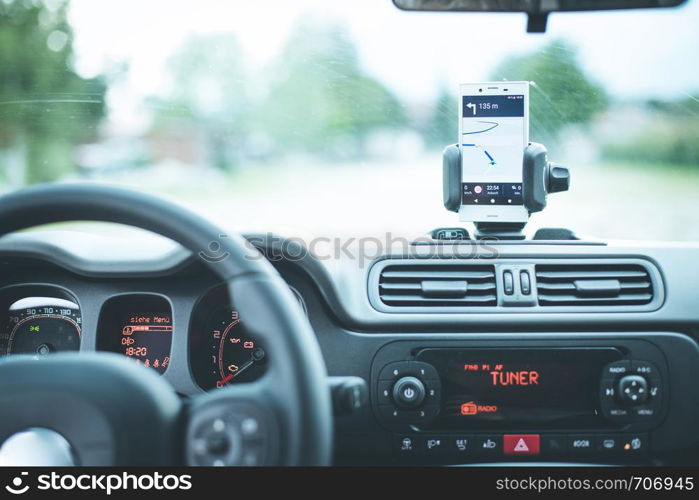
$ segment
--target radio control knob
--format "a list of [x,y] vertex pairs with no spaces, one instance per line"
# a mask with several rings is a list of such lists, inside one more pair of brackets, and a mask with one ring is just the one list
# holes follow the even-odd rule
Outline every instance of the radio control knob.
[[394,402],[396,405],[402,408],[416,408],[420,406],[425,399],[426,391],[423,382],[418,378],[410,376],[400,378],[394,385],[392,393]]
[[625,375],[618,381],[618,396],[622,402],[632,405],[639,405],[647,401],[648,397],[648,385],[647,381],[643,376],[637,375]]

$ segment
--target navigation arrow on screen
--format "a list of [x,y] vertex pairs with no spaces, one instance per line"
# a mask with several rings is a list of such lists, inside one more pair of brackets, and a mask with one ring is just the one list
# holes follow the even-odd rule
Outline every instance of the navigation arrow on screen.
[[470,102],[466,104],[466,107],[472,109],[473,115],[476,115],[476,105]]

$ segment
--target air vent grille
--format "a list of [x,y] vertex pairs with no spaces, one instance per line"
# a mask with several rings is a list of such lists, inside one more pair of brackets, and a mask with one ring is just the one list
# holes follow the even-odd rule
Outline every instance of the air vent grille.
[[648,271],[644,266],[635,264],[560,264],[556,265],[536,265],[536,274],[539,306],[616,306],[649,304],[653,299],[653,284]]
[[382,303],[388,306],[397,307],[473,307],[496,306],[497,302],[495,270],[493,266],[475,265],[428,265],[390,264],[382,269],[379,278],[379,297]]

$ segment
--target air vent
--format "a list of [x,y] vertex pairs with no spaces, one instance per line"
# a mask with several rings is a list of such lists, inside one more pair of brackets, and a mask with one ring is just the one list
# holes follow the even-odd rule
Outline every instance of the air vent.
[[425,265],[409,264],[389,264],[381,269],[378,282],[379,299],[384,305],[392,307],[436,307],[474,307],[495,306],[497,301],[495,271],[493,266],[481,265],[451,265],[429,264]]
[[617,306],[649,304],[653,299],[653,283],[648,271],[644,266],[635,264],[560,264],[556,265],[536,265],[536,274],[539,306]]

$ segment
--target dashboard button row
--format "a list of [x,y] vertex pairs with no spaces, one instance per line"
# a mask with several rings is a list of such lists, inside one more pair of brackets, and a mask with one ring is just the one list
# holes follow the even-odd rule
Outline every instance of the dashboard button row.
[[431,456],[441,456],[455,458],[460,454],[465,460],[472,456],[476,458],[551,455],[580,455],[642,453],[648,449],[647,434],[611,434],[493,434],[483,435],[462,434],[439,435],[396,435],[394,449],[399,455],[424,457]]

